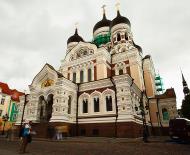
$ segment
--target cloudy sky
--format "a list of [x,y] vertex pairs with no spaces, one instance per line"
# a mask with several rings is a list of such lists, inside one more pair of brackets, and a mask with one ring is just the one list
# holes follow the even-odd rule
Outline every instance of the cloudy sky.
[[[64,59],[66,48],[66,44],[68,37],[74,33],[75,23],[79,22],[79,34],[87,41],[91,41],[93,27],[102,17],[101,5],[105,4],[107,5],[106,10],[108,19],[113,19],[116,15],[115,0],[30,0],[0,0],[0,81],[8,83],[11,88],[15,88],[22,91],[29,85],[34,77],[41,69],[46,62],[58,69],[61,63],[60,60]],[[178,1],[170,0],[121,0],[120,13],[128,18],[131,22],[131,26],[134,37],[134,41],[142,47],[144,55],[151,54],[153,59],[156,70],[163,78],[165,88],[174,87],[177,95],[178,109],[181,105],[181,101],[183,97],[180,67],[181,67],[187,81],[190,86],[190,38],[189,40],[190,32],[190,0],[182,0]]]

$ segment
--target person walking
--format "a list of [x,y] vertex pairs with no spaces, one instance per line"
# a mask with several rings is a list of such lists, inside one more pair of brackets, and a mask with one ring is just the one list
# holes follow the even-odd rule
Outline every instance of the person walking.
[[26,153],[26,148],[29,142],[30,144],[31,140],[31,129],[32,121],[30,121],[24,125],[23,131],[21,136],[22,138],[20,149],[20,153],[19,151],[20,154]]

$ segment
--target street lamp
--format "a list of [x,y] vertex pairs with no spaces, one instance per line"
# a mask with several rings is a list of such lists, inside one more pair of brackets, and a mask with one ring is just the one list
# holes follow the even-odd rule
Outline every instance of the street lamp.
[[22,132],[22,128],[24,115],[26,104],[28,103],[27,96],[30,94],[26,94],[26,91],[24,91],[24,102],[22,114],[20,126],[19,138],[20,137],[22,133],[20,132]]
[[140,101],[140,111],[141,109],[140,113],[142,117],[143,123],[143,140],[144,142],[148,142],[148,135],[147,128],[146,119],[145,114],[146,116],[145,109],[147,110],[148,108],[148,106],[145,106],[144,108],[143,103],[143,91],[142,93],[142,97]]
[[4,131],[5,125],[9,118],[8,114],[6,114],[2,116],[2,119],[4,122],[3,128],[2,135],[4,135]]

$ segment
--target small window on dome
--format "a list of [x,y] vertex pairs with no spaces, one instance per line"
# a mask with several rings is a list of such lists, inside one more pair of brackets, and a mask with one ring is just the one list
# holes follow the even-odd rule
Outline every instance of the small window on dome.
[[129,34],[125,33],[125,40],[128,40],[128,35]]
[[121,39],[121,37],[119,33],[117,35],[117,41],[120,41]]

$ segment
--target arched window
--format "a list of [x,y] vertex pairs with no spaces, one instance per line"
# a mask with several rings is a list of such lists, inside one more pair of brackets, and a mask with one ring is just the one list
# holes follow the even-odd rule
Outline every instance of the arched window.
[[123,73],[123,69],[119,69],[119,75],[122,75]]
[[125,33],[125,40],[128,40],[128,35],[129,34]]
[[71,96],[69,96],[68,103],[68,114],[71,114]]
[[86,99],[87,100],[83,100],[83,113],[88,113],[88,100]]
[[166,108],[163,108],[162,110],[163,120],[169,120],[169,116],[168,112]]
[[80,72],[80,83],[83,83],[84,81],[84,73],[82,69]]
[[94,101],[94,112],[99,112],[100,111],[99,106],[99,98],[96,98],[95,96]]
[[112,111],[113,107],[112,109],[112,97],[110,96],[106,96],[106,110],[108,111]]
[[74,72],[73,75],[73,82],[77,83],[76,82],[76,72]]
[[121,39],[121,37],[119,33],[117,35],[117,41],[120,41]]
[[89,67],[88,72],[88,81],[92,81],[92,71]]

